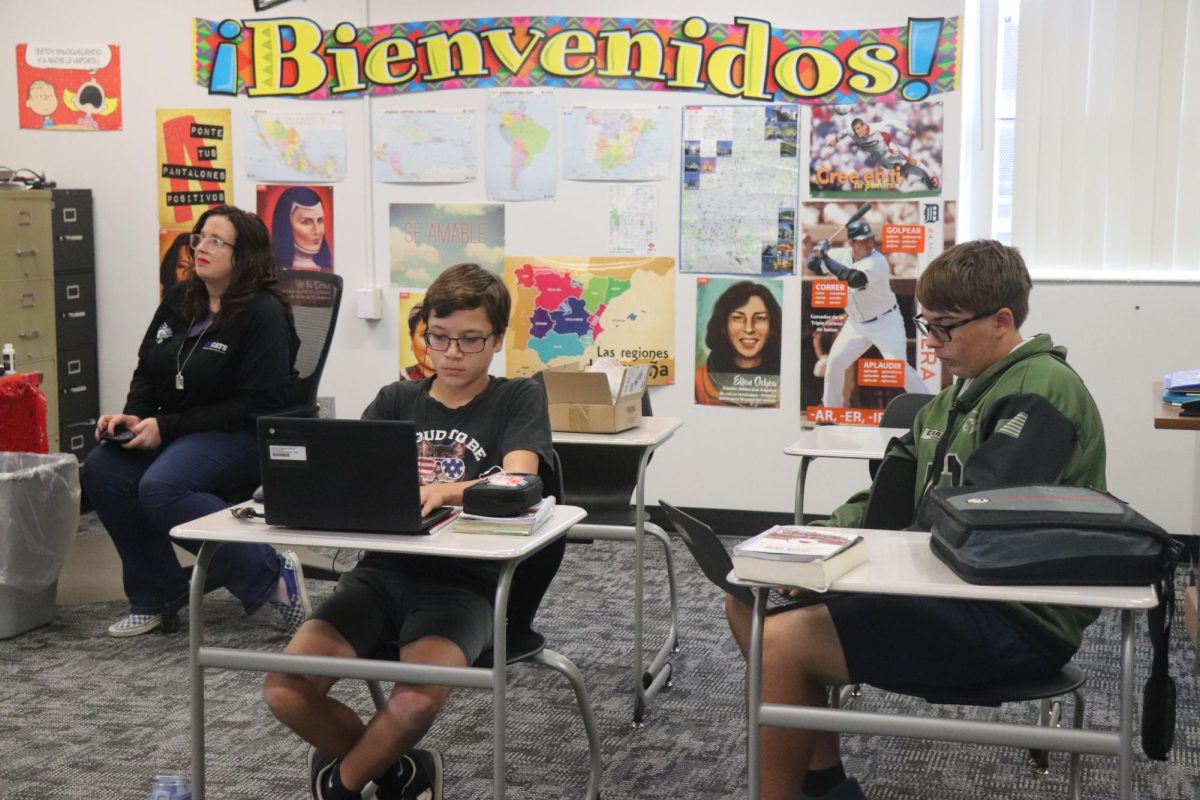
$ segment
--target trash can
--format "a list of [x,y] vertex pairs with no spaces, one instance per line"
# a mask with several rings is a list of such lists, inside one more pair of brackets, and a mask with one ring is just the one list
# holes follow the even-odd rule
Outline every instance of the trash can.
[[46,455],[18,452],[0,452],[0,639],[9,638],[51,621],[56,613],[57,582],[69,546],[78,529],[80,497],[78,460],[71,454]]

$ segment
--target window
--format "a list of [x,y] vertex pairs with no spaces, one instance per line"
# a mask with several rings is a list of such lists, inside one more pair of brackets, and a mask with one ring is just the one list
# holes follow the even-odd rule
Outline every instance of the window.
[[1200,280],[1200,71],[1200,0],[1081,0],[1072,3],[1000,0],[996,30],[995,196],[992,217],[993,235],[1020,247],[1036,277],[1113,280]]

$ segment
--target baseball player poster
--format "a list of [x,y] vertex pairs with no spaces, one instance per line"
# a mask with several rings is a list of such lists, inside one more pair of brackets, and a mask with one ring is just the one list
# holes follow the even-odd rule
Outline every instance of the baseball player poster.
[[[911,320],[915,311],[914,290],[919,269],[943,247],[942,203],[906,202],[809,202],[802,204],[803,235],[800,248],[805,271],[802,286],[801,399],[806,421],[813,423],[876,425],[888,401],[901,392],[935,392],[941,378],[938,372],[921,364],[920,344]],[[921,208],[926,204],[937,212]]]
[[894,197],[898,194],[915,197],[940,195],[942,189],[943,107],[940,101],[819,105],[812,108],[811,135],[810,188],[813,197]]
[[754,408],[777,408],[779,404],[783,291],[780,281],[767,279],[745,280],[710,278],[698,278],[697,283],[695,402],[699,405],[736,406]]

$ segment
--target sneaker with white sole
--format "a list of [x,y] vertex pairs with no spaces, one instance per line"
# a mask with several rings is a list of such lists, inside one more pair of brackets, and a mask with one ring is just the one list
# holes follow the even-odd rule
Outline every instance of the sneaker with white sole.
[[162,623],[162,616],[158,614],[140,614],[132,613],[108,627],[107,632],[110,636],[120,638],[137,636],[151,632],[159,628]]
[[310,745],[307,760],[310,779],[310,792],[314,800],[338,800],[336,798],[353,797],[363,800],[380,797],[375,782],[369,782],[360,793],[340,787],[340,781],[337,781],[339,788],[335,788],[333,778],[341,760]]
[[295,552],[288,550],[279,555],[281,568],[280,575],[284,582],[288,597],[287,602],[271,601],[272,605],[279,611],[289,635],[294,635],[300,626],[311,615],[311,607],[299,558]]
[[440,751],[415,749],[401,757],[399,771],[401,790],[398,800],[443,800],[443,760]]

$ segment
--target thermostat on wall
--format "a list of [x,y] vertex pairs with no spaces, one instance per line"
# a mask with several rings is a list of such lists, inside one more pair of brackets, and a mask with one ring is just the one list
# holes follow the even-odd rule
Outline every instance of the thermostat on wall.
[[377,287],[359,289],[357,293],[357,316],[362,319],[379,320],[382,315],[382,290]]

